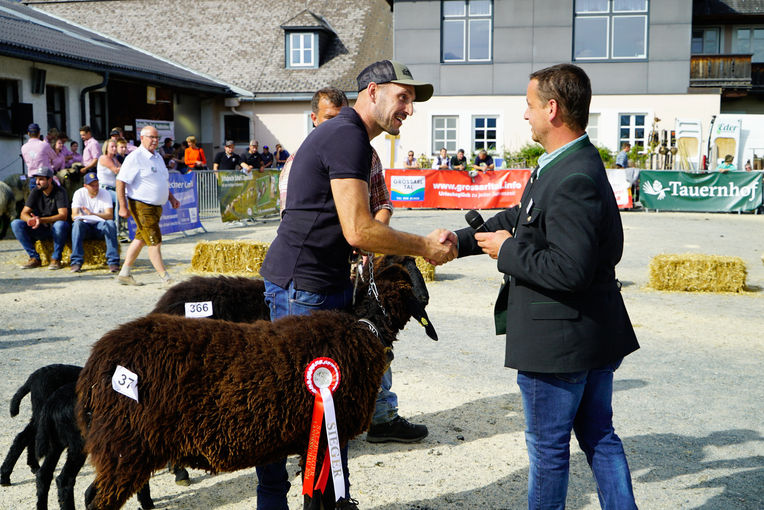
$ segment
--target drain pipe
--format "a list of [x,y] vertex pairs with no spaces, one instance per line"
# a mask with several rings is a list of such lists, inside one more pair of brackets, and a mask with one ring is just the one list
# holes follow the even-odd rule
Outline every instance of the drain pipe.
[[109,79],[109,72],[105,71],[103,76],[103,80],[100,84],[87,87],[81,90],[80,95],[80,126],[86,125],[86,114],[85,99],[85,95],[90,92],[104,87],[108,85]]

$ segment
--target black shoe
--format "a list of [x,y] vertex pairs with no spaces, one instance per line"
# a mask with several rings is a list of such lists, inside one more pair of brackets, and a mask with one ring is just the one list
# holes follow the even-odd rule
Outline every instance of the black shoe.
[[357,510],[359,509],[358,505],[358,501],[352,498],[343,498],[335,503],[335,509],[340,510]]
[[413,424],[399,416],[388,422],[371,426],[366,436],[366,441],[371,443],[394,442],[411,443],[420,441],[428,435],[428,430],[425,425],[417,424]]

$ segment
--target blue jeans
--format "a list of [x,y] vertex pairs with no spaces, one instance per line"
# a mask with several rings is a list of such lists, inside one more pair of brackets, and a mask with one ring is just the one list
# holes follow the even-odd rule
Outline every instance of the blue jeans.
[[30,258],[40,259],[40,256],[35,249],[35,241],[53,239],[54,247],[51,258],[60,261],[62,256],[62,252],[65,244],[68,240],[70,227],[68,222],[64,221],[57,221],[51,225],[40,226],[36,229],[29,227],[25,221],[20,219],[15,219],[11,224],[12,231]]
[[[352,302],[352,287],[349,282],[345,290],[332,294],[324,294],[295,290],[291,281],[287,289],[282,288],[266,279],[264,296],[270,310],[270,316],[272,321],[288,315],[308,315],[316,310],[325,310],[346,309],[350,307]],[[256,468],[258,478],[257,497],[257,510],[288,510],[287,499],[286,495],[291,485],[288,479],[288,474],[286,470],[286,459]],[[347,462],[347,445],[341,451],[347,498],[349,498],[349,476]],[[327,486],[327,491],[332,486],[331,479]],[[306,416],[306,420],[310,421],[310,416]]]
[[620,361],[600,368],[575,373],[547,374],[518,371],[517,381],[521,391],[526,424],[525,435],[529,458],[528,507],[532,510],[564,509],[568,484],[570,432],[574,431],[594,475],[601,508],[608,510],[636,510],[629,468],[621,441],[615,432],[612,423],[612,410],[613,372],[620,365]]
[[373,425],[377,425],[391,421],[398,415],[398,402],[397,395],[391,391],[392,381],[392,374],[391,369],[389,366],[383,375],[375,404],[375,408],[371,423]]
[[84,261],[83,241],[89,239],[104,239],[106,244],[106,256],[108,265],[119,265],[119,255],[116,226],[114,220],[108,220],[92,224],[81,221],[74,221],[72,228],[72,243],[71,264],[75,264],[82,265]]

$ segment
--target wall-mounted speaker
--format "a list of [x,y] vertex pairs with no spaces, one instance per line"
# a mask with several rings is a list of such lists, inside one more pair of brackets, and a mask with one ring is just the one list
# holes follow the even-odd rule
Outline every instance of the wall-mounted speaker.
[[32,75],[31,90],[32,94],[40,95],[45,93],[46,77],[46,70],[37,68],[32,68]]
[[11,119],[12,133],[20,136],[26,134],[28,126],[33,122],[33,103],[12,103],[11,110]]

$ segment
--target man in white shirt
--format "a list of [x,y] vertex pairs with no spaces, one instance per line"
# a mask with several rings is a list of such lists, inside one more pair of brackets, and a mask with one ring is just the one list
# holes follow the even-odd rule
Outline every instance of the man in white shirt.
[[84,177],[84,186],[74,193],[72,201],[72,249],[70,271],[74,273],[80,273],[84,259],[83,241],[87,239],[104,239],[106,246],[106,256],[110,272],[115,273],[119,271],[119,254],[116,225],[113,219],[113,208],[111,194],[106,190],[100,188],[96,172],[90,171]]
[[170,285],[174,282],[165,268],[161,253],[161,245],[162,239],[159,224],[163,204],[169,200],[172,208],[178,208],[180,204],[169,190],[169,174],[162,157],[157,151],[159,136],[158,131],[152,126],[146,126],[140,131],[141,146],[125,158],[117,178],[117,196],[119,203],[119,216],[125,218],[132,216],[137,226],[135,236],[128,249],[123,266],[117,278],[118,283],[125,285],[143,285],[133,278],[130,273],[132,265],[140,253],[144,245],[148,245],[149,259],[165,285]]

